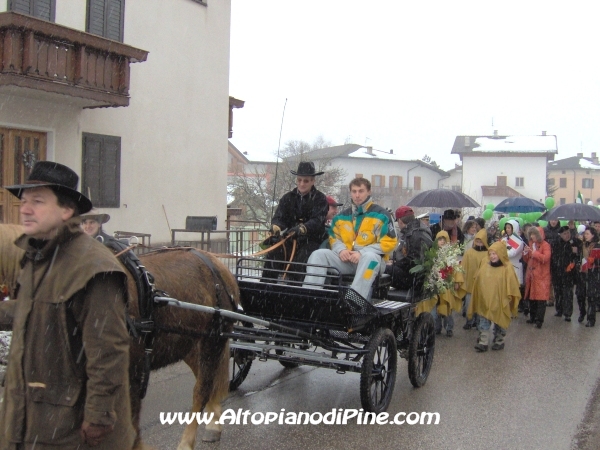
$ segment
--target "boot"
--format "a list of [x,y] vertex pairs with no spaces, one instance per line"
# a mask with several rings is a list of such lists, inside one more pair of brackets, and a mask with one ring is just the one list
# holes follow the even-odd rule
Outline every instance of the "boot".
[[474,348],[479,352],[485,352],[488,350],[489,334],[489,330],[485,330],[487,331],[480,331],[479,334],[478,341]]
[[491,348],[493,349],[491,350],[503,350],[504,348],[504,336],[503,336],[499,334],[494,336],[493,344]]

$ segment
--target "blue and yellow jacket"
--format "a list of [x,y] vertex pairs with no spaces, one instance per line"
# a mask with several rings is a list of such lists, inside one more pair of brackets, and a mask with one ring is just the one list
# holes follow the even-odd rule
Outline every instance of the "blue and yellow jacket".
[[382,207],[376,204],[369,198],[360,206],[353,206],[344,210],[333,218],[329,234],[329,242],[332,250],[337,254],[344,250],[353,250],[361,252],[374,252],[383,256],[383,260],[387,260],[397,245],[397,240],[392,219],[387,211]]

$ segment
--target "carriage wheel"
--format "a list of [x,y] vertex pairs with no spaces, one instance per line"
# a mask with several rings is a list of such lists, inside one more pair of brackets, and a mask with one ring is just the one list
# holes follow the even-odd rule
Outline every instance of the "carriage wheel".
[[[236,349],[230,349],[229,373],[230,373],[229,391],[235,391],[243,382],[247,376],[251,367],[254,356],[254,352],[248,350]],[[237,321],[236,325],[242,324],[244,327],[253,328],[253,324],[245,322],[243,323]]]
[[414,387],[422,387],[426,382],[432,365],[435,346],[435,330],[433,317],[428,313],[422,313],[416,320],[412,336],[409,345],[408,369],[410,381]]
[[395,383],[397,366],[397,349],[395,336],[390,329],[384,328],[379,328],[372,335],[366,347],[368,351],[364,356],[361,370],[360,389],[361,403],[365,411],[377,413],[385,411],[390,403]]

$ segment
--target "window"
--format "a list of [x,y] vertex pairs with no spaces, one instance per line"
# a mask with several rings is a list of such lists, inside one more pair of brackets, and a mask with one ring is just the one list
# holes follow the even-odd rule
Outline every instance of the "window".
[[560,198],[559,203],[561,205],[562,205],[566,204],[566,199],[564,198]]
[[90,197],[95,207],[120,207],[120,165],[121,139],[120,137],[83,133],[82,182],[82,193]]
[[32,16],[49,21],[54,22],[55,18],[55,0],[9,0],[9,10],[19,13]]
[[415,190],[421,190],[421,177],[417,176],[415,176],[414,179],[414,186],[413,186]]
[[566,171],[564,170],[561,171],[562,174],[566,174]]
[[560,183],[560,188],[566,188],[567,186],[567,178],[561,178],[559,179]]
[[524,187],[524,177],[516,177],[515,182],[515,186],[518,187]]
[[594,179],[590,178],[583,178],[582,181],[582,188],[594,188]]
[[505,176],[497,176],[497,186],[507,186],[507,177]]
[[93,34],[117,41],[123,42],[124,14],[124,4],[125,0],[88,0],[87,7],[87,16],[86,31]]
[[402,182],[403,180],[401,176],[390,176],[389,181],[389,187],[395,189],[401,189],[402,187]]
[[381,175],[373,175],[372,178],[371,182],[373,187],[385,187],[385,176]]
[[549,178],[548,181],[548,185],[550,186],[554,186],[555,184],[555,179],[553,178]]

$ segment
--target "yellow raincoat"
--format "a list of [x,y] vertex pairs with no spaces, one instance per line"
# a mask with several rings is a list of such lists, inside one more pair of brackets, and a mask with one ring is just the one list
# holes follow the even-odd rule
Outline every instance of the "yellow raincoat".
[[[419,302],[415,311],[416,317],[423,312],[431,312],[437,303],[438,306],[437,313],[443,316],[449,316],[453,310],[459,312],[462,308],[462,299],[465,295],[464,282],[465,281],[463,273],[458,271],[453,274],[453,281],[459,284],[458,292],[453,289],[447,290],[436,298],[436,297]],[[438,232],[435,238],[436,241],[441,238],[445,239],[448,244],[450,240],[448,233],[443,230]]]
[[[464,270],[464,277],[465,279],[464,288],[467,293],[472,293],[475,276],[483,260],[488,260],[488,255],[487,251],[478,251],[473,248],[469,248],[465,253],[462,260],[462,266]],[[473,239],[479,239],[483,242],[486,249],[488,249],[487,238],[487,233],[485,229],[480,229]]]
[[469,320],[475,313],[506,329],[510,324],[511,318],[517,314],[518,303],[521,298],[519,283],[514,270],[509,260],[505,242],[500,241],[493,244],[489,247],[489,251],[493,251],[497,253],[503,266],[495,267],[491,266],[489,261],[483,260],[476,274],[473,287],[472,298],[467,314]]

